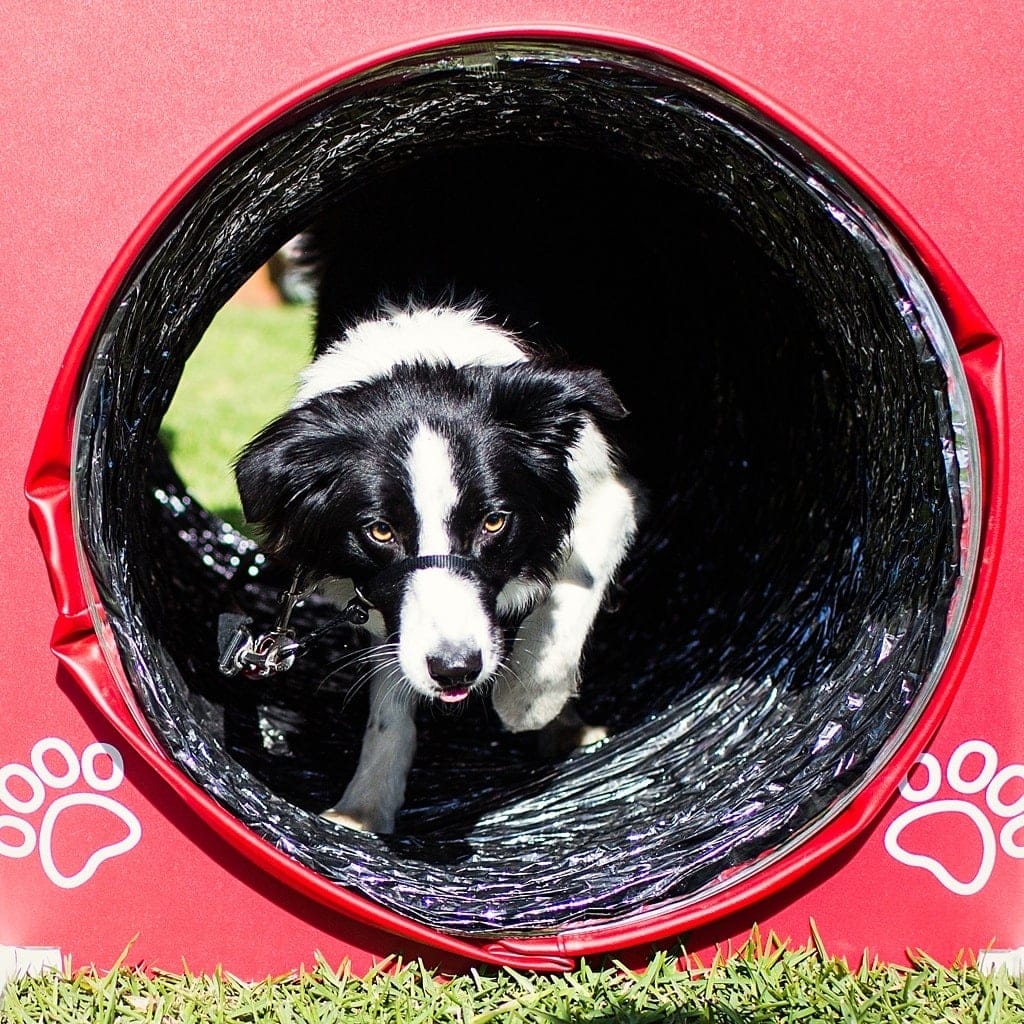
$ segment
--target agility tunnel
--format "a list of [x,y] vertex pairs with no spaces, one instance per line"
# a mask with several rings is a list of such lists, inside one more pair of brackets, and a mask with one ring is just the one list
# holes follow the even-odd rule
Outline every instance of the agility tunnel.
[[[28,485],[57,595],[81,588],[82,604],[58,623],[54,646],[72,676],[126,744],[244,861],[327,911],[343,937],[348,919],[462,957],[542,965],[699,929],[785,894],[864,837],[913,765],[954,699],[986,609],[1002,467],[991,331],[951,270],[907,216],[855,165],[753,90],[692,59],[634,42],[578,32],[502,31],[422,44],[335,71],[276,102],[209,151],[160,202],[127,245],[89,308],[47,410]],[[587,719],[609,726],[609,740],[564,758],[538,759],[528,737],[507,737],[482,702],[460,717],[422,715],[420,748],[396,835],[382,838],[333,827],[315,813],[336,800],[354,766],[366,708],[344,661],[360,639],[341,629],[289,674],[264,681],[226,679],[217,672],[217,615],[231,607],[268,622],[286,577],[252,542],[193,499],[164,454],[157,434],[186,362],[218,309],[275,250],[313,221],[342,237],[336,276],[347,283],[321,315],[343,317],[384,289],[420,281],[479,293],[520,319],[509,325],[605,371],[630,410],[621,441],[650,506],[638,542],[586,654],[582,706]],[[313,599],[298,614],[311,627],[333,614]]]

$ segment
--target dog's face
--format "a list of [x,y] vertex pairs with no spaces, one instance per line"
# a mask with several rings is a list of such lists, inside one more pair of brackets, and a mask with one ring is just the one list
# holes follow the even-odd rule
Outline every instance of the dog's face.
[[421,694],[455,702],[495,675],[506,649],[500,614],[540,591],[557,564],[570,531],[580,486],[571,456],[587,418],[600,421],[622,417],[623,409],[604,377],[595,371],[570,371],[523,363],[505,367],[398,366],[384,377],[349,388],[324,392],[292,408],[264,429],[242,452],[235,471],[246,517],[263,527],[266,544],[274,553],[321,576],[350,579],[363,586],[388,567],[418,556],[455,554],[470,559],[471,569],[413,568],[376,600],[405,678]]

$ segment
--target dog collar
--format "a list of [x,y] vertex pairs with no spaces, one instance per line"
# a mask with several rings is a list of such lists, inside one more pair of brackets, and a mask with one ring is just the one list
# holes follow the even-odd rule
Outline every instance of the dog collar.
[[439,555],[409,556],[380,571],[366,584],[356,587],[356,596],[352,600],[367,604],[369,608],[377,607],[392,594],[399,582],[409,573],[420,569],[433,568],[460,571],[467,575],[482,577],[479,560],[467,556],[452,554]]

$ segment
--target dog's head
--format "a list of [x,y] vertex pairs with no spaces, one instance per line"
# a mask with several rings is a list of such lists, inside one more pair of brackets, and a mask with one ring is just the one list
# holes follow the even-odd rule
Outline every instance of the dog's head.
[[[366,586],[391,566],[414,566],[398,574],[385,594],[374,596],[406,679],[421,694],[454,702],[494,675],[506,650],[501,617],[541,595],[570,535],[586,444],[604,443],[601,433],[584,427],[621,417],[625,412],[606,379],[598,371],[555,368],[531,362],[503,367],[400,365],[383,377],[354,386],[321,393],[291,408],[252,440],[237,460],[236,477],[246,519],[261,526],[269,550],[321,577],[349,579]],[[429,555],[463,555],[455,567],[418,567],[410,560]]]

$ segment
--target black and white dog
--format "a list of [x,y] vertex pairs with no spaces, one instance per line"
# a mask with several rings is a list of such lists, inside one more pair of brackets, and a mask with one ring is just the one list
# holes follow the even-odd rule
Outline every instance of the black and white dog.
[[597,370],[569,368],[532,353],[514,336],[469,307],[389,308],[322,344],[301,379],[293,406],[251,441],[237,461],[236,476],[246,518],[261,525],[270,550],[316,574],[322,594],[344,606],[358,586],[372,594],[370,713],[355,774],[337,805],[324,813],[332,821],[378,833],[392,832],[416,746],[415,707],[423,699],[457,703],[486,688],[502,723],[512,732],[547,728],[587,745],[605,734],[582,723],[571,700],[578,690],[582,652],[603,597],[635,536],[638,497],[603,429],[626,413],[607,380]]

